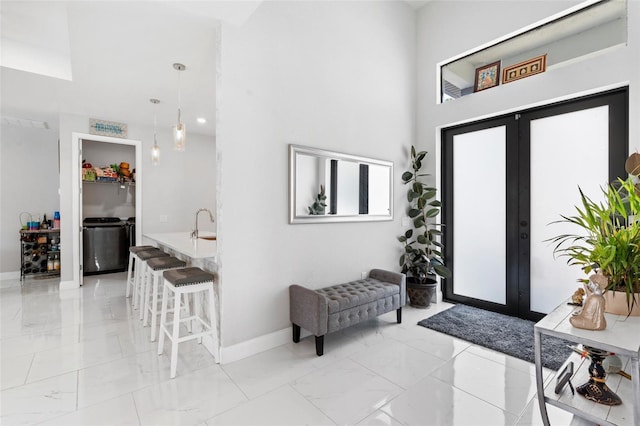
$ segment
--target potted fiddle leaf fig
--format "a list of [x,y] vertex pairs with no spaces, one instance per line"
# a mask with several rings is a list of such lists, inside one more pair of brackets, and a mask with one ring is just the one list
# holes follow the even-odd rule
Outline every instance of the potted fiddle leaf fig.
[[407,276],[407,291],[411,306],[425,308],[430,305],[431,297],[435,292],[437,284],[436,275],[446,278],[451,276],[451,272],[444,264],[442,252],[442,244],[437,240],[441,233],[441,224],[434,223],[434,219],[440,212],[441,202],[436,199],[437,189],[424,182],[424,178],[430,175],[422,172],[423,162],[427,154],[426,150],[417,153],[413,145],[410,152],[411,170],[405,171],[402,175],[403,184],[408,185],[407,196],[408,203],[407,214],[412,221],[412,228],[397,238],[404,246],[404,251],[399,260],[400,267]]
[[[603,188],[603,201],[595,202],[579,189],[582,204],[576,207],[576,214],[572,216],[561,216],[563,219],[552,223],[570,223],[580,230],[573,234],[562,234],[550,239],[555,244],[554,255],[568,258],[567,263],[571,265],[578,265],[588,276],[577,281],[586,283],[590,274],[599,273],[605,276],[607,284],[605,289],[606,311],[619,314],[640,315],[640,188],[634,181],[632,176],[625,180],[621,179]],[[615,307],[624,301],[621,308]]]

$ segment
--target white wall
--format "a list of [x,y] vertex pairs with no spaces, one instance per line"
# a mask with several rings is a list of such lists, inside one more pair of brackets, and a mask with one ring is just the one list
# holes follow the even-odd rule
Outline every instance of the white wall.
[[[630,0],[628,4],[628,46],[579,62],[558,67],[541,74],[487,90],[443,104],[436,104],[436,64],[461,53],[555,14],[580,3],[576,1],[458,1],[454,2],[442,1],[430,2],[418,12],[417,60],[418,84],[418,139],[423,149],[435,152],[436,137],[440,127],[516,110],[565,98],[575,97],[599,89],[630,84],[630,147],[640,147],[640,91],[638,87],[640,83],[640,1]],[[437,43],[433,40],[446,40],[446,43]],[[431,158],[430,166],[435,163],[435,158]]]
[[1,195],[0,210],[0,276],[10,275],[19,276],[20,264],[20,241],[18,231],[21,225],[20,212],[27,212],[32,214],[34,221],[46,214],[48,219],[53,219],[53,212],[59,210],[57,145],[58,135],[57,130],[34,129],[7,125],[2,125],[0,131],[2,135],[0,143],[0,191]]
[[[284,330],[280,335],[290,338],[288,286],[296,282],[314,288],[360,278],[360,272],[376,268],[396,270],[401,248],[395,237],[400,234],[404,188],[399,186],[402,169],[406,167],[408,148],[414,140],[415,44],[415,12],[402,2],[275,2],[264,2],[241,28],[223,25],[221,33],[221,73],[219,83],[219,120],[217,144],[221,173],[219,254],[222,301],[222,339],[223,349],[257,337]],[[396,218],[388,222],[291,225],[287,224],[287,198],[288,178],[287,147],[290,143],[389,160],[395,162]]]
[[[138,218],[136,225],[142,227],[142,233],[183,231],[188,232],[193,228],[194,214],[199,207],[206,207],[215,212],[216,165],[215,140],[193,133],[188,134],[186,152],[177,152],[172,149],[171,129],[158,129],[158,144],[161,149],[160,165],[156,166],[151,165],[151,148],[153,144],[153,127],[129,123],[128,130],[128,138],[142,141],[142,174],[135,178],[142,183],[142,219]],[[72,200],[70,195],[71,181],[70,171],[72,155],[70,146],[72,132],[89,133],[89,117],[65,114],[60,116],[61,160],[63,164],[61,176],[61,193],[60,202],[62,239],[62,281],[68,281],[72,279],[71,271],[72,265],[71,251],[64,248],[72,246],[70,218],[73,210]],[[201,219],[199,225],[202,230],[215,231],[217,226]],[[126,123],[126,117],[110,117],[105,119]],[[160,215],[167,215],[167,222],[160,222]]]

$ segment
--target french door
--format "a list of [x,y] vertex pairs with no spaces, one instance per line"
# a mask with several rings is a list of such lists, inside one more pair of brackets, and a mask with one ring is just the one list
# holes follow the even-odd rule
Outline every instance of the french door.
[[563,215],[573,215],[579,202],[578,186],[596,201],[600,195],[600,187],[624,175],[624,163],[628,153],[628,98],[626,89],[618,90],[450,128],[442,130],[443,203],[445,259],[453,277],[442,281],[444,300],[463,303],[536,321],[559,305],[579,287],[576,280],[585,276],[579,268],[567,266],[566,258],[554,259],[552,245],[547,239],[572,230],[563,224],[551,224]]

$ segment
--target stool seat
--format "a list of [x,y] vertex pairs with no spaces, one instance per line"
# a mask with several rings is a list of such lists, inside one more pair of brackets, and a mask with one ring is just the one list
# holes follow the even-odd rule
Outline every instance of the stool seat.
[[139,259],[143,261],[146,261],[153,258],[166,257],[170,255],[158,249],[152,249],[150,250],[144,250],[137,253],[136,254]]
[[132,246],[128,249],[132,253],[137,253],[144,250],[147,250],[155,248],[154,246],[148,245],[143,245],[139,246]]
[[178,269],[167,271],[163,273],[165,279],[176,287],[191,285],[207,282],[213,282],[215,277],[213,274],[204,271],[197,267],[187,267],[189,268]]
[[147,262],[147,266],[154,271],[158,271],[168,269],[183,268],[186,266],[186,262],[176,258],[172,256],[163,257],[150,258]]

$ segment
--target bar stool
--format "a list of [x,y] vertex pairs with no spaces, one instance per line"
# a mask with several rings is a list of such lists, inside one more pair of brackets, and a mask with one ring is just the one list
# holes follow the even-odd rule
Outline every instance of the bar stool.
[[[179,259],[173,256],[161,257],[148,259],[146,264],[148,269],[149,275],[145,285],[144,298],[144,311],[143,326],[147,327],[149,314],[151,315],[151,333],[150,340],[155,342],[157,323],[157,316],[160,312],[158,310],[158,285],[161,277],[164,271],[183,268],[186,266],[186,262]],[[188,310],[188,305],[185,306]]]
[[136,254],[140,251],[156,248],[150,245],[142,245],[140,246],[131,246],[129,249],[129,257],[127,278],[126,295],[127,298],[130,297],[130,290],[134,283],[134,277],[132,277],[132,274],[134,261],[138,260]]
[[[214,275],[196,267],[181,268],[163,272],[164,281],[162,303],[158,352],[159,356],[163,353],[165,334],[171,341],[171,355],[170,378],[176,377],[178,349],[178,344],[196,338],[200,344],[204,335],[212,335],[214,347],[218,348],[217,325],[215,314],[215,300],[213,284]],[[194,294],[195,314],[184,318],[180,318],[180,300],[184,294],[187,298],[189,294]],[[196,332],[180,337],[179,328],[181,322],[189,323],[194,320],[199,322],[203,328],[201,332]],[[202,318],[200,297],[197,293],[208,291],[209,317],[209,325]],[[174,317],[172,322],[167,322],[167,313],[169,292],[174,293]],[[167,328],[172,325],[172,332]]]
[[[168,254],[157,248],[151,248],[153,249],[143,250],[136,253],[137,259],[139,263],[136,268],[135,278],[133,288],[132,306],[136,309],[142,300],[142,293],[144,290],[144,285],[146,281],[147,268],[146,267],[146,261],[153,258],[164,257],[168,257]],[[143,320],[143,311],[141,308],[140,313],[140,320]]]

